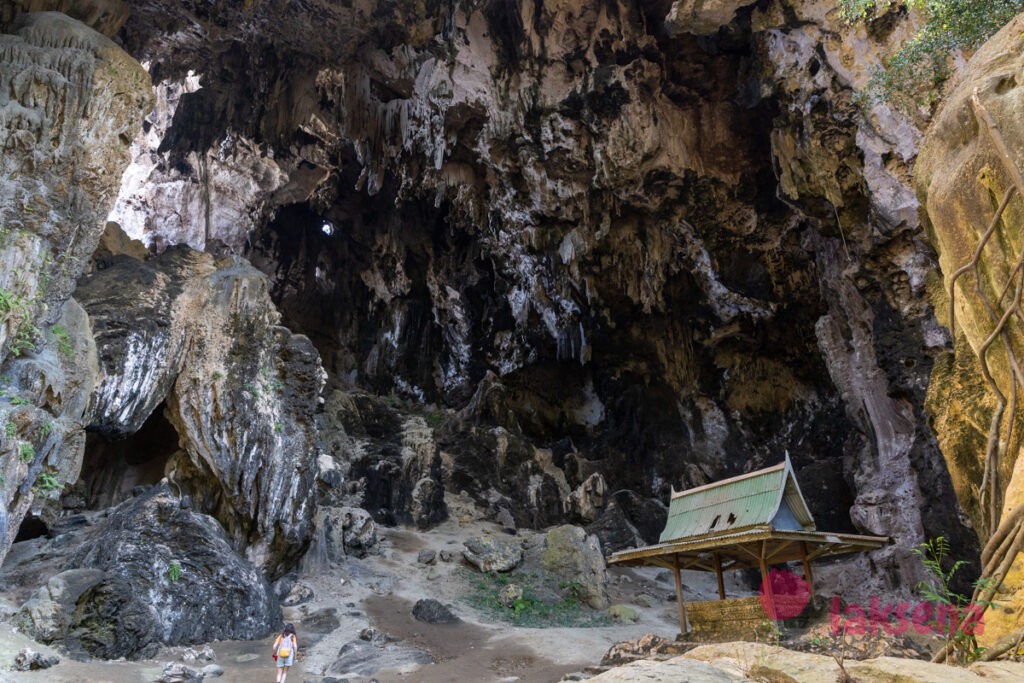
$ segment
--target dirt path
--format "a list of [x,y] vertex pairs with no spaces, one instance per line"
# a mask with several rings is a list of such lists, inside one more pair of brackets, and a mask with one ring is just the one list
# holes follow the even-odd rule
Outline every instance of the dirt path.
[[558,663],[536,654],[532,648],[518,641],[515,635],[491,631],[480,626],[465,622],[447,625],[432,625],[416,621],[411,616],[413,604],[406,600],[389,596],[375,596],[365,601],[364,606],[377,627],[390,634],[431,653],[436,662],[404,675],[396,671],[383,670],[375,677],[381,681],[398,680],[420,683],[464,682],[471,681],[485,683],[502,681],[543,682],[557,681],[566,673],[576,671],[593,662],[584,657],[577,659],[570,657]]
[[[307,568],[298,577],[314,596],[298,605],[284,608],[284,620],[295,623],[299,631],[299,658],[289,675],[289,683],[297,683],[332,676],[357,683],[380,682],[440,683],[452,681],[479,683],[548,683],[598,662],[611,644],[652,632],[668,634],[675,628],[671,581],[656,570],[611,569],[609,591],[613,602],[631,603],[639,614],[639,623],[596,628],[524,628],[489,620],[467,604],[467,568],[461,560],[462,542],[471,535],[503,532],[491,522],[460,515],[461,521],[449,520],[426,532],[397,528],[381,529],[380,551],[365,558],[350,558],[336,566]],[[135,662],[76,662],[63,657],[60,664],[44,672],[20,673],[0,671],[0,683],[151,683],[159,677],[166,662],[181,661],[183,648],[164,648],[154,660]],[[251,642],[231,641],[210,644],[225,675],[207,680],[228,683],[271,683],[276,672],[270,655],[272,639]],[[462,621],[454,625],[430,625],[412,619],[413,604],[420,598],[433,598],[451,605]],[[8,623],[0,623],[0,652],[15,653],[23,647],[52,653],[13,630]],[[692,596],[714,590],[701,574],[685,578]],[[426,548],[447,556],[430,567],[417,562],[417,552]],[[362,637],[367,628],[376,629],[388,645],[380,647]],[[8,596],[0,611],[13,612],[22,596]],[[350,666],[373,675],[329,673]],[[318,632],[314,625],[332,624],[328,631]]]

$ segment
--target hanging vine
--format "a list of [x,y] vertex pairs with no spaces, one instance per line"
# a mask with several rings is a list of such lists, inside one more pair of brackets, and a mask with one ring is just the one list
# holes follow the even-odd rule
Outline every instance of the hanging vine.
[[[950,277],[949,290],[951,335],[956,333],[955,286],[963,276],[973,275],[974,292],[993,323],[993,328],[977,350],[982,376],[996,400],[987,435],[983,477],[979,492],[984,520],[981,536],[987,538],[981,556],[981,577],[972,597],[973,604],[988,607],[1019,554],[1024,548],[1024,503],[1001,517],[1003,494],[999,471],[1013,436],[1019,388],[1024,388],[1024,375],[1013,346],[1013,324],[1024,324],[1024,310],[1021,305],[1024,288],[1024,247],[1016,260],[1013,268],[995,297],[985,291],[981,265],[984,253],[1014,196],[1024,197],[1024,176],[1012,157],[998,128],[975,91],[971,101],[977,121],[991,143],[998,159],[1011,182],[970,259]],[[1010,376],[1009,386],[1005,392],[993,377],[989,355],[998,340],[1003,347]],[[1018,647],[1024,638],[1024,627],[1002,639],[983,654],[982,659],[990,660]],[[933,661],[944,661],[950,652],[948,647],[937,654]],[[1006,421],[1005,435],[1001,436]]]

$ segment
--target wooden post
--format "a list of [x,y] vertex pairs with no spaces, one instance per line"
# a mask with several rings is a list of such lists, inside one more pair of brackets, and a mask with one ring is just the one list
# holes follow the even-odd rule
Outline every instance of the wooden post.
[[717,552],[713,554],[714,564],[717,580],[720,600],[724,600],[726,597],[720,556]]
[[802,550],[802,559],[803,563],[804,577],[809,589],[809,599],[813,602],[815,596],[813,582],[813,577],[810,563],[808,559],[807,542],[801,542]]
[[760,558],[760,568],[762,579],[762,585],[764,593],[767,598],[767,603],[769,607],[768,614],[769,618],[773,619],[777,616],[774,603],[774,598],[770,581],[768,569],[766,561],[767,551],[767,542],[762,540]]
[[681,573],[678,555],[673,555],[673,560],[675,584],[678,609],[678,616],[681,636],[688,633],[687,623],[687,618],[682,589]]

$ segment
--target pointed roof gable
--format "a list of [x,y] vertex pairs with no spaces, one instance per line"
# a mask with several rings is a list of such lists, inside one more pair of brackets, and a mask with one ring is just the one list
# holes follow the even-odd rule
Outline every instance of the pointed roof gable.
[[815,524],[803,497],[787,453],[785,461],[775,466],[672,494],[666,526],[661,535],[660,542],[703,536],[754,526],[774,526],[774,522],[784,503],[803,531],[814,531]]

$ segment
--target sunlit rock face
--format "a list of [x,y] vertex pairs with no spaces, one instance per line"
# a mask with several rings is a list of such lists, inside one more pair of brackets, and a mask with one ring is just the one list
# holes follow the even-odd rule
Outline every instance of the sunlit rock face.
[[166,417],[177,431],[181,452],[167,464],[168,478],[202,510],[214,515],[224,525],[237,550],[272,576],[294,561],[308,543],[315,506],[314,486],[317,474],[317,439],[313,421],[323,377],[319,356],[309,340],[278,325],[279,315],[269,298],[265,276],[240,259],[230,257],[216,262],[210,255],[178,246],[147,262],[123,254],[104,259],[80,283],[76,294],[89,314],[102,376],[92,395],[86,418],[91,429],[116,436],[137,432],[156,407],[166,402]]
[[[950,464],[951,475],[967,512],[977,528],[992,531],[988,499],[980,495],[991,479],[985,477],[986,448],[992,416],[996,408],[996,394],[985,380],[978,360],[1004,311],[1012,306],[1018,286],[1015,274],[1022,248],[1022,211],[1019,196],[1011,199],[1000,221],[992,222],[1013,181],[1012,164],[1018,174],[1024,155],[1020,142],[1024,129],[1024,92],[1018,81],[1024,57],[1024,18],[1019,16],[976,52],[955,87],[948,93],[923,144],[915,171],[918,193],[926,210],[928,228],[941,265],[942,279],[933,286],[934,299],[945,323],[951,320],[949,289],[955,273],[970,263],[986,231],[994,230],[979,255],[977,273],[972,270],[957,279],[954,301],[955,310],[956,354],[935,366],[927,406],[935,416],[936,433]],[[1013,371],[1007,343],[1018,360],[1024,352],[1024,335],[1016,321],[1006,326],[1006,335],[987,348],[986,357],[993,382],[1008,403],[1000,432],[1003,449],[997,470],[989,474],[1006,493],[994,502],[1002,518],[1024,503],[1024,458],[1020,457],[1024,424],[1019,404],[1014,405]],[[986,643],[1020,626],[1019,615],[1024,603],[1024,560],[1018,558],[996,600],[1006,610],[992,610],[986,618]],[[1009,165],[997,155],[988,127],[980,123],[971,101],[975,94],[1010,153]]]
[[[789,451],[820,528],[888,534],[895,545],[837,568],[831,581],[845,592],[908,591],[921,575],[910,549],[929,536],[946,535],[970,557],[977,541],[961,520],[950,479],[922,407],[933,360],[949,343],[928,307],[925,284],[935,259],[917,224],[917,203],[908,183],[918,135],[912,124],[882,106],[863,113],[851,99],[884,49],[908,35],[898,15],[868,31],[840,24],[832,3],[610,3],[493,1],[470,7],[400,2],[368,6],[137,2],[118,39],[148,66],[166,101],[151,118],[117,215],[151,246],[181,244],[243,254],[270,278],[270,293],[287,327],[310,337],[339,391],[396,395],[419,405],[438,404],[456,413],[418,442],[417,469],[402,466],[397,432],[366,441],[389,466],[375,469],[363,451],[337,455],[381,519],[413,520],[411,488],[421,479],[510,514],[518,524],[547,525],[581,513],[573,492],[596,474],[608,485],[603,507],[587,511],[608,538],[656,537],[658,513],[642,501],[666,500],[669,491],[778,461]],[[397,416],[395,430],[411,429],[408,416]]]
[[0,44],[0,379],[0,425],[2,429],[2,504],[0,508],[0,559],[6,553],[29,507],[41,508],[66,483],[77,479],[85,437],[80,420],[95,377],[95,351],[84,312],[68,297],[98,241],[118,188],[118,179],[129,158],[129,145],[150,102],[150,80],[140,66],[110,40],[61,13],[31,13],[9,18],[6,5]]

